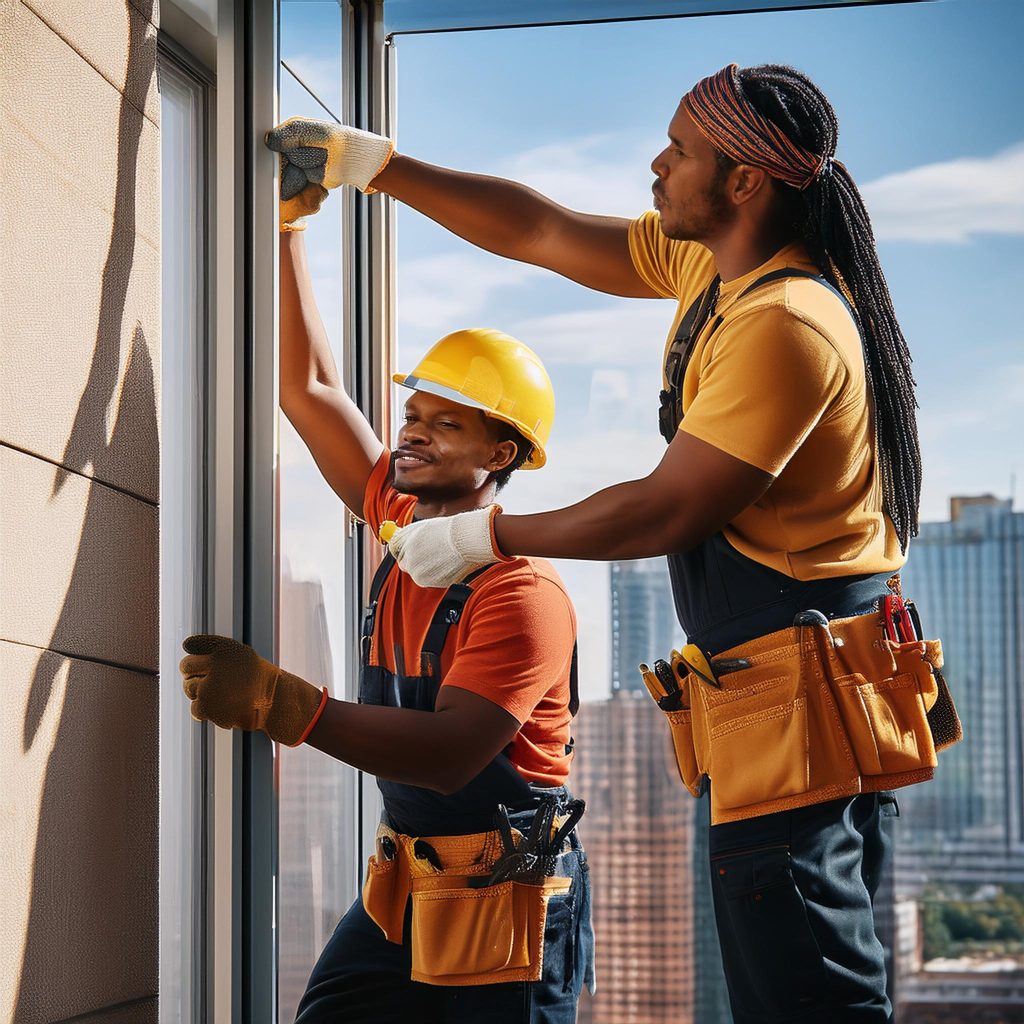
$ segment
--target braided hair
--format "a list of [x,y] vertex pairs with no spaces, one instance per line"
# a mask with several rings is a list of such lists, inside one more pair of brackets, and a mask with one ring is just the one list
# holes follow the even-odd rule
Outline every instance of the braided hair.
[[[820,172],[805,189],[797,189],[773,177],[773,184],[792,214],[794,227],[825,277],[849,298],[863,338],[868,384],[874,405],[875,435],[883,487],[883,509],[893,523],[902,551],[906,551],[910,537],[918,533],[922,468],[916,418],[916,402],[910,352],[894,311],[889,291],[878,257],[869,217],[856,185],[844,165],[833,159],[838,140],[838,121],[834,110],[820,89],[804,75],[789,66],[769,64],[739,70],[738,75],[745,98],[764,116],[804,148],[825,158]],[[734,163],[720,153],[719,166]]]

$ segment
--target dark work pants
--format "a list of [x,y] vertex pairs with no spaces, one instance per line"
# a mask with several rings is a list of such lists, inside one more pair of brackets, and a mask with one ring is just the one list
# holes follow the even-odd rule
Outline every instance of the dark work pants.
[[874,929],[873,902],[888,844],[880,818],[896,812],[895,797],[888,794],[867,794],[710,827],[710,869],[718,933],[735,1024],[885,1024],[893,1019],[887,994],[883,948]]
[[406,912],[403,945],[388,942],[357,900],[342,919],[315,965],[296,1017],[296,1024],[495,1024],[572,1024],[576,1019],[577,1004],[584,981],[591,981],[593,941],[590,922],[589,874],[583,850],[576,847],[558,858],[556,873],[574,879],[569,893],[550,898],[545,933],[543,973],[539,981],[453,987],[428,985],[411,981],[410,908]]

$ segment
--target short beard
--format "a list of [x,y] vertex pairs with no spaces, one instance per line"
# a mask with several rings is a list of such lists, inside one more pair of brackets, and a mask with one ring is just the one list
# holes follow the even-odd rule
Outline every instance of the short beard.
[[665,236],[673,240],[703,242],[710,238],[729,222],[732,212],[725,195],[724,186],[729,173],[735,164],[719,153],[714,177],[704,195],[706,211],[700,220],[666,230],[663,221],[662,230]]

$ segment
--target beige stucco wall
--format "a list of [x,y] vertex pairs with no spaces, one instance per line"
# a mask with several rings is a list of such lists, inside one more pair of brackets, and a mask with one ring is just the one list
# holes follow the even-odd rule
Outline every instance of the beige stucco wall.
[[0,0],[0,577],[0,1022],[155,1023],[157,982],[159,329],[160,307],[159,107],[156,85],[156,0]]

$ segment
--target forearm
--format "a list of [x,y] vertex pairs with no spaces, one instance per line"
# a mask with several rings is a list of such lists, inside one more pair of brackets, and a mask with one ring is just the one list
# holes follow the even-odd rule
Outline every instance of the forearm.
[[663,500],[656,500],[647,480],[634,480],[609,487],[572,506],[550,512],[528,515],[498,515],[494,522],[495,536],[501,551],[507,554],[593,560],[618,560],[651,557],[688,549],[703,539],[696,524],[689,523],[684,509]]
[[372,182],[375,188],[412,207],[473,244],[508,258],[529,262],[541,262],[538,243],[551,221],[567,213],[563,208],[524,185],[500,178],[442,168],[396,153],[387,166]]
[[308,744],[337,759],[385,780],[419,786],[445,793],[461,787],[462,779],[458,764],[453,764],[454,753],[460,749],[460,729],[451,723],[452,715],[438,709],[432,712],[359,704],[331,699],[328,703],[307,740]]
[[286,405],[291,396],[307,392],[312,384],[318,383],[341,390],[343,386],[315,300],[303,238],[304,232],[292,231],[280,233],[280,385],[282,405]]

